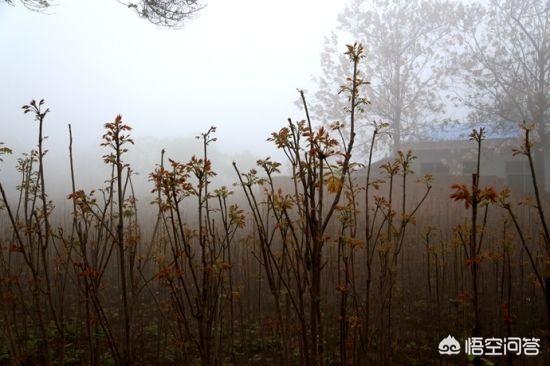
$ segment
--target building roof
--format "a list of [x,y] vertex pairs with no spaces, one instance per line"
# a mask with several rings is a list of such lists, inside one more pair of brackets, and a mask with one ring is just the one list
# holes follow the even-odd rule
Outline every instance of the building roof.
[[[469,149],[473,149],[476,147],[475,142],[467,139],[461,139],[457,140],[429,140],[410,142],[404,143],[402,150],[412,150],[412,152],[426,150],[446,150]],[[483,141],[482,146],[486,148],[497,150],[504,149],[509,151],[513,147],[517,146],[519,142],[517,138],[490,138]]]

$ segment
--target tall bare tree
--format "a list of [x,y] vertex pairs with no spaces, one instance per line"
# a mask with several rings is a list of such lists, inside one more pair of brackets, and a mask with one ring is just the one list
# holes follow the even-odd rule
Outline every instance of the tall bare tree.
[[446,37],[450,34],[453,10],[455,6],[452,2],[435,0],[408,1],[402,0],[352,0],[338,19],[339,25],[337,31],[327,38],[322,56],[322,75],[316,79],[321,91],[316,93],[317,103],[314,109],[317,116],[330,120],[342,120],[343,116],[337,114],[343,110],[340,99],[331,97],[329,85],[335,85],[335,80],[341,78],[347,61],[338,54],[340,40],[350,36],[364,44],[366,49],[367,73],[370,83],[369,98],[372,104],[365,118],[382,120],[390,124],[391,134],[390,148],[395,153],[400,149],[403,141],[426,132],[425,128],[433,126],[437,121],[443,122],[442,116],[445,111],[445,102],[441,95],[446,85],[446,55],[448,51]]
[[456,58],[456,75],[461,79],[463,88],[458,99],[472,109],[471,117],[475,120],[485,123],[491,122],[498,132],[507,133],[512,130],[517,130],[517,124],[523,120],[534,124],[539,143],[534,153],[537,175],[542,184],[545,176],[544,157],[549,140],[550,84],[550,0],[490,0],[484,3],[475,3],[465,7],[459,24],[458,35],[459,46],[454,54]]

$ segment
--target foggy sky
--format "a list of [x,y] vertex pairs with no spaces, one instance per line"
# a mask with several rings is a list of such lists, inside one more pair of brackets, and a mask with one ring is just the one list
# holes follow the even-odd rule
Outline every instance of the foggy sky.
[[20,107],[34,98],[45,98],[52,111],[46,122],[46,132],[51,153],[66,152],[67,138],[67,123],[72,123],[75,142],[81,147],[98,145],[102,132],[102,126],[120,112],[133,129],[137,144],[140,136],[173,137],[192,137],[212,125],[218,126],[218,149],[232,153],[247,151],[259,156],[271,155],[274,149],[265,140],[269,133],[284,124],[287,117],[303,118],[293,103],[297,98],[296,88],[312,88],[311,76],[319,73],[319,59],[324,37],[335,27],[337,15],[343,6],[343,2],[311,0],[270,2],[249,0],[210,0],[197,17],[180,30],[161,29],[140,18],[114,0],[75,1],[59,0],[47,15],[30,12],[22,6],[0,5],[0,86],[0,140],[15,148],[16,155],[35,145],[36,127],[31,117],[21,113]]

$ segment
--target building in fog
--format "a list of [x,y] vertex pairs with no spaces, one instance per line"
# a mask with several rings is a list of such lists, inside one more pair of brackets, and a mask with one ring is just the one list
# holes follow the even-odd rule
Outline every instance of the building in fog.
[[[412,150],[417,159],[413,163],[412,169],[419,175],[430,173],[436,177],[441,176],[469,176],[476,171],[477,144],[467,139],[453,139],[450,140],[422,141],[409,143],[403,146],[403,151]],[[481,176],[489,176],[499,178],[502,182],[516,192],[529,192],[532,188],[528,159],[523,155],[513,156],[511,151],[521,143],[518,138],[489,138],[483,141],[481,157]],[[545,181],[546,187],[550,187],[550,157],[546,157],[545,162]]]

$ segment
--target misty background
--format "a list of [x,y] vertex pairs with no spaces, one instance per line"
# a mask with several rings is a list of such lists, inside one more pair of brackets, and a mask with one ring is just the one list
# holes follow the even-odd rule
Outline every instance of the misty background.
[[[228,185],[237,180],[230,162],[237,161],[242,171],[254,166],[257,159],[268,156],[285,160],[266,138],[286,123],[286,118],[304,119],[296,88],[305,89],[315,123],[347,122],[347,100],[337,92],[349,73],[349,63],[343,53],[346,44],[358,41],[366,46],[365,75],[372,85],[364,92],[371,102],[359,119],[356,159],[362,161],[367,155],[371,121],[388,122],[392,136],[382,138],[374,160],[395,155],[398,150],[411,148],[422,156],[456,155],[445,142],[436,152],[410,142],[436,140],[466,140],[471,127],[486,126],[494,145],[501,145],[499,138],[518,138],[517,124],[523,120],[534,121],[545,151],[548,113],[549,4],[516,0],[475,2],[356,0],[343,1],[281,1],[276,3],[241,0],[229,1],[211,0],[180,29],[156,27],[114,0],[100,0],[92,2],[61,1],[41,12],[28,11],[20,2],[0,6],[0,47],[4,51],[0,63],[0,140],[15,152],[2,163],[2,179],[12,193],[19,179],[15,173],[16,159],[37,144],[37,124],[19,108],[31,100],[44,98],[51,111],[44,122],[47,139],[46,172],[51,199],[64,198],[69,190],[68,155],[68,123],[72,124],[77,186],[89,190],[102,184],[110,169],[100,159],[106,150],[100,147],[103,125],[120,113],[133,130],[134,141],[127,158],[138,175],[138,196],[151,190],[146,177],[159,162],[161,149],[166,148],[166,157],[185,161],[202,150],[195,136],[215,125],[217,139],[209,152],[218,176],[215,183]],[[459,159],[429,162],[418,172],[431,172],[441,164],[440,173],[464,172],[469,160],[461,151]],[[544,155],[535,157],[545,181],[544,162]],[[495,174],[505,178],[506,160]],[[517,142],[507,140],[506,156]],[[535,69],[543,70],[541,75],[529,75]],[[522,166],[515,174],[526,176]]]
[[342,4],[331,1],[283,1],[275,3],[246,0],[230,1],[213,0],[180,30],[159,28],[141,19],[121,5],[110,0],[100,0],[91,2],[71,1],[60,2],[43,13],[30,12],[19,4],[0,7],[0,46],[3,51],[0,61],[0,140],[14,150],[14,154],[6,159],[1,174],[11,188],[14,184],[13,163],[20,154],[28,151],[36,144],[37,126],[30,116],[22,113],[20,107],[31,100],[44,98],[51,111],[45,122],[48,153],[47,158],[49,178],[67,178],[68,123],[72,123],[78,184],[87,186],[101,183],[103,178],[90,184],[94,177],[104,177],[102,166],[100,142],[104,125],[120,113],[132,127],[138,166],[133,168],[143,175],[148,174],[160,158],[160,148],[167,147],[167,156],[186,161],[200,146],[194,137],[213,125],[218,127],[213,153],[215,168],[227,169],[234,158],[246,165],[252,165],[256,159],[274,153],[266,138],[289,117],[300,116],[294,102],[297,98],[296,88],[308,88],[313,84],[311,78],[320,68],[319,56],[323,43],[323,35],[333,28]]

